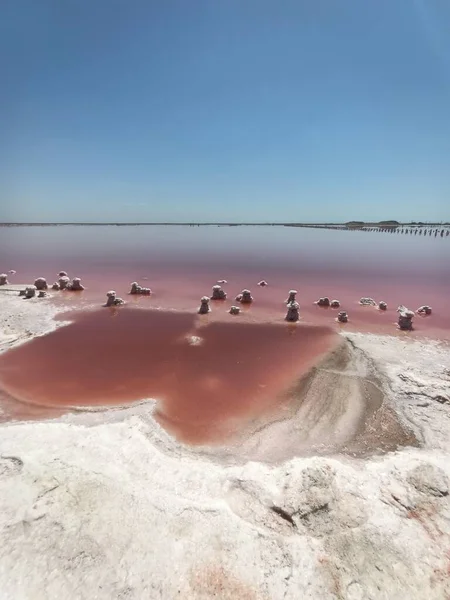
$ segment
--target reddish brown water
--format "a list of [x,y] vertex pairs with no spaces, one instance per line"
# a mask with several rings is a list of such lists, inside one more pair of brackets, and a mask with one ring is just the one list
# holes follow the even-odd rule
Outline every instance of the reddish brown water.
[[157,417],[162,425],[183,440],[193,443],[217,442],[232,434],[254,418],[283,409],[280,394],[290,383],[303,375],[336,341],[336,335],[328,327],[261,323],[248,323],[236,320],[228,323],[203,320],[193,314],[124,308],[116,310],[107,309],[79,314],[73,323],[43,337],[37,338],[0,356],[0,382],[3,389],[11,396],[25,403],[59,407],[121,404],[147,398],[158,399]]

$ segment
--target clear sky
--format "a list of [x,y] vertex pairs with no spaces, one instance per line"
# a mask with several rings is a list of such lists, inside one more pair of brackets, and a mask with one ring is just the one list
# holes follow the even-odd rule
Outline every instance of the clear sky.
[[450,0],[5,0],[0,7],[0,221],[340,221],[353,219],[450,220]]

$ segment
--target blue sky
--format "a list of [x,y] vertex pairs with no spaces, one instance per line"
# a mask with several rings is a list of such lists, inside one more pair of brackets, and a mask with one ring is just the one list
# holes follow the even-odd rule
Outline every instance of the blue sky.
[[3,83],[0,97],[0,221],[339,221],[353,219],[450,220],[450,0],[37,0],[5,0],[0,11],[0,71]]

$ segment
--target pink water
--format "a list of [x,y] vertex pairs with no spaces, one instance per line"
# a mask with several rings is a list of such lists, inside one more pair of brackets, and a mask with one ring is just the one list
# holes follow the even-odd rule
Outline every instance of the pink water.
[[[15,269],[18,273],[10,278],[10,282],[27,283],[42,275],[51,283],[59,270],[67,270],[71,276],[80,276],[87,290],[80,294],[61,293],[55,295],[53,301],[75,308],[102,304],[109,289],[114,289],[133,305],[195,311],[202,295],[209,295],[213,284],[219,279],[227,279],[228,302],[213,306],[212,319],[229,319],[227,311],[237,293],[244,288],[250,288],[256,301],[246,313],[245,319],[259,321],[281,321],[286,313],[283,303],[289,289],[297,288],[303,323],[338,326],[335,321],[336,311],[318,308],[313,301],[324,295],[341,300],[341,308],[348,311],[351,320],[345,327],[351,330],[398,334],[395,325],[397,304],[403,304],[414,310],[424,304],[432,305],[433,313],[429,318],[415,318],[415,331],[405,335],[450,338],[450,313],[448,309],[450,289],[450,237],[413,236],[393,234],[278,227],[205,227],[163,226],[109,227],[88,227],[2,228],[0,242],[0,272]],[[127,296],[130,282],[135,280],[153,289],[152,298]],[[362,295],[388,302],[389,309],[386,313],[357,304]],[[258,288],[257,282],[263,278],[270,282],[267,288]]]

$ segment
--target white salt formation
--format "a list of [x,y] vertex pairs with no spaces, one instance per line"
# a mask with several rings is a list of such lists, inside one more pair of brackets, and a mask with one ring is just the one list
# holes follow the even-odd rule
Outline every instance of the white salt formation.
[[68,276],[66,275],[59,277],[58,282],[60,291],[66,289],[70,282],[70,280]]
[[240,307],[235,306],[231,306],[229,312],[232,315],[239,315],[240,311]]
[[130,294],[135,295],[151,295],[152,292],[150,288],[140,286],[137,282],[132,282],[131,287]]
[[371,298],[368,298],[362,297],[359,302],[361,305],[368,306],[376,306],[376,302]]
[[41,277],[39,277],[35,280],[34,284],[36,288],[38,291],[43,290],[47,290],[48,288],[48,286],[45,278]]
[[337,308],[340,307],[340,301],[335,299],[330,302],[330,306],[333,308]]
[[384,311],[387,310],[387,303],[383,301],[380,301],[378,305],[378,307],[379,309]]
[[349,322],[348,321],[348,315],[346,311],[340,311],[337,318],[338,322],[345,323]]
[[125,303],[122,298],[116,296],[116,292],[112,290],[108,292],[107,293],[107,301],[105,305],[106,307],[121,305]]
[[0,285],[8,285],[7,275],[5,274],[0,274]]
[[297,290],[290,290],[288,296],[287,300],[285,301],[287,305],[293,302],[296,302],[296,294],[298,293]]
[[204,295],[201,299],[201,303],[199,308],[198,309],[198,314],[208,314],[211,310],[209,303],[210,302],[210,298]]
[[74,279],[73,277],[72,283],[67,284],[66,289],[69,291],[82,291],[86,288],[81,284],[81,280],[79,277],[75,277]]
[[318,305],[318,306],[329,307],[330,305],[330,299],[327,297],[322,297],[317,301],[314,303]]
[[258,286],[263,287],[267,286],[268,285],[267,281],[263,280],[259,282],[258,285]]
[[24,295],[27,299],[35,297],[36,293],[36,286],[32,285],[33,286],[27,286],[24,291]]
[[220,285],[214,285],[212,289],[212,293],[211,300],[225,300],[227,296],[226,292],[224,291]]
[[398,325],[401,330],[410,330],[413,328],[412,324],[412,320],[416,314],[414,312],[408,309],[404,305],[400,305],[397,310],[399,313],[398,321]]
[[288,308],[285,320],[289,322],[295,322],[299,320],[299,314],[300,306],[298,302],[295,301],[288,303],[287,308]]
[[432,313],[432,309],[430,306],[426,305],[422,306],[417,309],[417,313],[423,315],[429,315]]
[[246,289],[245,289],[234,299],[238,302],[243,303],[243,304],[248,303],[248,304],[253,302],[253,298],[250,291]]

